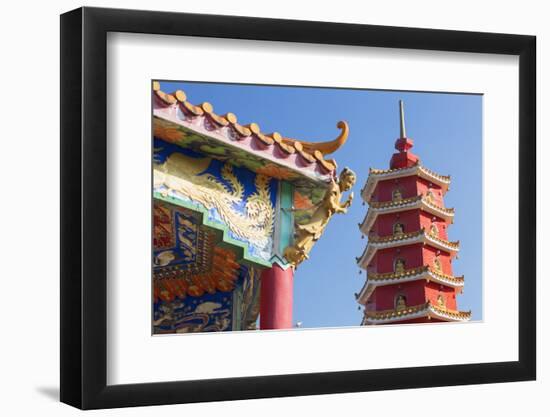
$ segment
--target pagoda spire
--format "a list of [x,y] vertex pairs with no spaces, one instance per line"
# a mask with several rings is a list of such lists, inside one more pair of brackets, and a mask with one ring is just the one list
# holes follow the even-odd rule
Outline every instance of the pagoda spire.
[[405,118],[404,111],[404,105],[403,100],[399,100],[400,120],[400,138],[406,138]]
[[419,158],[410,151],[414,143],[412,139],[407,137],[405,125],[405,117],[403,100],[399,100],[400,131],[400,137],[396,141],[394,146],[398,152],[393,154],[390,163],[390,168],[392,169],[408,167],[415,165],[418,163]]

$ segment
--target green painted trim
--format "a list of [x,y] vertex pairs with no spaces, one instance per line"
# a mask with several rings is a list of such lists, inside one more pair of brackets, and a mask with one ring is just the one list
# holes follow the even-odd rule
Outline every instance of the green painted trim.
[[293,212],[292,213],[294,188],[293,184],[285,181],[281,181],[280,194],[280,226],[279,245],[277,253],[283,254],[285,249],[293,242],[294,225]]
[[285,270],[292,266],[285,258],[278,255],[275,255],[271,257],[270,262],[273,264],[277,263],[283,270]]
[[221,246],[224,247],[234,248],[235,246],[242,250],[242,259],[251,263],[252,265],[264,267],[271,267],[273,263],[258,258],[251,255],[248,250],[248,246],[244,243],[234,239],[229,234],[229,228],[225,225],[218,224],[208,220],[208,210],[201,205],[196,204],[182,200],[169,196],[163,196],[160,192],[154,191],[152,196],[156,199],[172,204],[192,210],[201,214],[202,215],[201,222],[204,225],[217,231],[222,232],[222,237]]

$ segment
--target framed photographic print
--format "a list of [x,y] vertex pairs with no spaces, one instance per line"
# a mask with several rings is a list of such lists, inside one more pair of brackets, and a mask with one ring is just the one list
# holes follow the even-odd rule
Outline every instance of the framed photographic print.
[[535,38],[529,36],[128,10],[83,8],[61,15],[61,220],[61,401],[85,409],[517,381],[536,379],[535,252]]

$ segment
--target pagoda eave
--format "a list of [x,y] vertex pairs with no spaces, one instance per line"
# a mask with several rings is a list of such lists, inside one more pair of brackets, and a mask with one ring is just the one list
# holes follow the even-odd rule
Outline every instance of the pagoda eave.
[[393,273],[381,274],[369,274],[365,283],[358,295],[357,298],[358,303],[364,305],[377,287],[391,285],[420,280],[425,280],[459,289],[464,287],[464,276],[458,277],[443,274],[426,267],[421,267],[408,270],[400,274]]
[[367,269],[368,265],[378,250],[404,246],[421,243],[449,253],[451,256],[455,256],[459,249],[459,242],[449,242],[434,236],[421,229],[420,231],[399,235],[394,235],[377,239],[373,238],[370,238],[369,242],[361,256],[357,259],[358,265],[364,269]]
[[368,274],[367,279],[367,284],[375,286],[382,286],[389,285],[411,281],[419,280],[423,279],[440,283],[452,287],[459,288],[464,286],[464,277],[457,277],[444,274],[433,270],[427,267],[422,267],[404,271],[406,272],[400,274],[396,273],[380,274]]
[[408,210],[419,209],[427,212],[447,222],[452,222],[454,218],[454,209],[440,207],[434,204],[427,198],[423,196],[419,196],[406,199],[400,201],[384,203],[375,205],[371,203],[367,214],[359,227],[362,233],[366,235],[369,233],[379,214],[388,214],[400,212]]
[[447,309],[443,307],[436,306],[429,303],[404,308],[400,310],[372,311],[373,312],[366,311],[363,319],[363,323],[372,325],[381,324],[387,324],[399,322],[404,322],[415,319],[424,318],[434,319],[447,322],[468,322],[471,318],[471,312],[467,312]]
[[369,176],[361,192],[361,196],[365,202],[369,203],[378,182],[383,180],[396,179],[413,175],[417,175],[426,180],[441,187],[444,194],[449,190],[451,180],[449,176],[440,175],[418,163],[411,167],[384,170],[374,169],[370,169]]

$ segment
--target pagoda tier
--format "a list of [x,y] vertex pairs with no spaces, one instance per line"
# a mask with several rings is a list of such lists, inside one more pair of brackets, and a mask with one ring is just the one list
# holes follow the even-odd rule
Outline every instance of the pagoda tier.
[[[361,232],[365,235],[369,234],[375,221],[378,217],[399,212],[404,214],[409,210],[421,209],[421,217],[416,217],[419,221],[417,225],[417,229],[431,225],[435,216],[443,222],[452,222],[454,215],[454,209],[446,208],[436,205],[431,198],[421,195],[395,201],[381,202],[371,202],[366,216],[360,226]],[[375,231],[379,234],[384,232]]]
[[439,272],[428,266],[423,266],[418,268],[412,268],[399,273],[392,272],[388,273],[378,273],[372,272],[368,274],[366,282],[357,297],[359,303],[365,304],[376,288],[382,286],[400,284],[413,281],[421,280],[438,284],[450,286],[458,289],[461,291],[464,285],[464,276],[456,277]]
[[438,174],[421,165],[419,160],[413,165],[407,167],[383,170],[370,168],[368,179],[361,191],[361,195],[364,201],[368,202],[370,201],[379,182],[390,181],[414,175],[422,179],[421,183],[424,189],[427,184],[431,183],[440,188],[443,194],[444,194],[448,191],[451,180],[450,176],[446,176]]
[[450,242],[443,239],[435,234],[428,233],[423,228],[417,232],[403,233],[396,233],[386,236],[371,236],[367,246],[361,256],[357,258],[358,264],[363,268],[367,270],[373,259],[382,258],[387,254],[400,253],[401,249],[393,250],[402,247],[406,250],[409,249],[422,255],[426,256],[434,250],[439,253],[444,253],[450,259],[456,255],[459,249],[459,242]]
[[406,137],[402,104],[400,102],[401,118],[401,137],[394,143],[397,151],[391,158],[389,170],[372,170],[360,194],[369,208],[363,221],[359,226],[361,233],[369,238],[362,255],[356,258],[359,266],[367,272],[367,278],[356,299],[364,308],[363,325],[400,323],[414,323],[432,321],[468,321],[471,313],[457,311],[456,295],[463,292],[464,277],[453,276],[452,263],[459,249],[459,242],[449,241],[447,230],[454,218],[454,210],[445,207],[444,196],[449,189],[450,177],[437,174],[421,165],[419,158],[410,151],[413,145],[412,139]]

